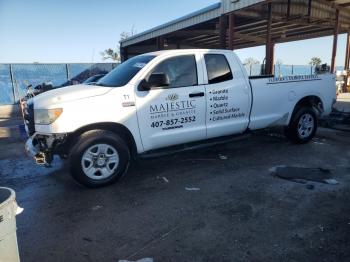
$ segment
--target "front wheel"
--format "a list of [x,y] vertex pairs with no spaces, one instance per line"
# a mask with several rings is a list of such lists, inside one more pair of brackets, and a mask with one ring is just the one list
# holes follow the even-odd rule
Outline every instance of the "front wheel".
[[116,182],[127,170],[130,160],[130,152],[128,147],[122,138],[112,132],[103,130],[94,130],[83,134],[78,140],[72,149],[70,159],[71,163],[71,167],[70,169],[72,177],[79,183],[85,186],[92,188],[102,187]]
[[315,112],[312,108],[306,107],[300,107],[293,115],[291,121],[289,125],[286,129],[286,136],[294,143],[299,144],[303,144],[309,142],[315,135],[318,127],[317,122],[317,117]]

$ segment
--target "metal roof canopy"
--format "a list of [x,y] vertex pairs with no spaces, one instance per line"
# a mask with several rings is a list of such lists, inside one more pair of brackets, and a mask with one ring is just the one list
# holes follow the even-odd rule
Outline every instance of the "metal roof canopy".
[[[187,48],[217,48],[236,49],[266,45],[266,61],[267,73],[271,73],[273,62],[274,44],[334,35],[334,43],[336,47],[338,33],[348,33],[350,29],[350,0],[221,0],[221,2],[147,31],[133,36],[121,42],[121,54],[123,59],[139,54],[162,49]],[[332,70],[334,68],[336,48],[333,48],[332,59]],[[349,57],[349,51],[346,56]]]

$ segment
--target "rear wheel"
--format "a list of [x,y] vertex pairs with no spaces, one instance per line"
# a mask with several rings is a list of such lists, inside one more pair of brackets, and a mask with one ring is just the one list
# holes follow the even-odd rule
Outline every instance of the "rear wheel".
[[289,139],[294,143],[301,144],[309,142],[315,135],[317,130],[317,117],[315,112],[312,108],[308,107],[300,107],[293,115],[291,121],[289,125],[286,129],[286,134]]
[[93,130],[95,131],[90,131],[82,135],[78,140],[71,152],[70,161],[71,159],[71,167],[70,169],[72,177],[79,183],[92,188],[105,186],[116,182],[127,170],[130,160],[130,152],[128,147],[124,141],[117,135],[112,132],[103,130]]

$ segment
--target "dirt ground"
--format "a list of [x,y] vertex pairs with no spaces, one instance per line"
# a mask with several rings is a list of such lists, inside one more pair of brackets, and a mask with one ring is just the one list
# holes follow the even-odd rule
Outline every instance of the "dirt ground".
[[[350,261],[350,133],[322,129],[310,144],[298,146],[290,144],[284,137],[274,132],[265,132],[252,135],[247,139],[154,159],[140,160],[133,164],[127,176],[116,185],[96,190],[89,190],[74,183],[63,163],[57,160],[52,168],[36,167],[32,160],[24,156],[21,142],[0,143],[0,185],[16,189],[18,204],[25,209],[17,218],[19,248],[22,261],[118,261],[124,259],[132,261],[144,258],[153,258],[154,262],[217,261],[337,261]],[[323,168],[335,183],[331,184],[301,180],[293,181],[276,177],[273,172],[278,167],[284,167]]]

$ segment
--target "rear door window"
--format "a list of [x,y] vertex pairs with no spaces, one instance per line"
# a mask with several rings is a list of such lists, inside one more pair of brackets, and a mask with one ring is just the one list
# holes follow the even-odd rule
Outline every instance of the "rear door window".
[[233,79],[233,77],[231,69],[225,55],[219,54],[205,54],[204,56],[207,70],[208,78],[208,83],[210,84],[214,84],[223,82],[228,81]]

